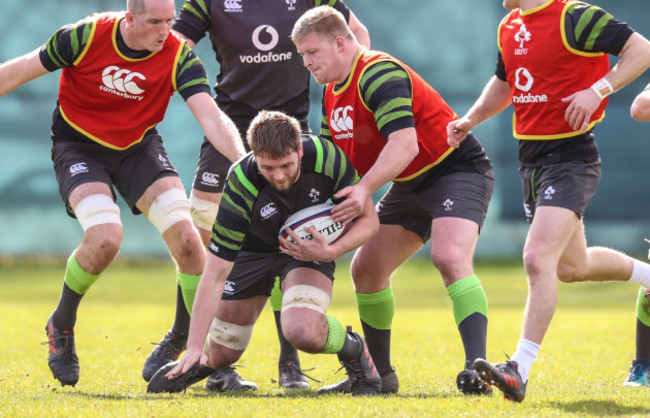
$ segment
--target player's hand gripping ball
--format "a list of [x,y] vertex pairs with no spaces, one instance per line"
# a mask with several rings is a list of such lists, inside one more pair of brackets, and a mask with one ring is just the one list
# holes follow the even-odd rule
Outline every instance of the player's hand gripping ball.
[[330,215],[331,210],[335,205],[332,203],[322,203],[305,208],[291,215],[285,222],[279,231],[279,235],[292,241],[288,234],[287,226],[304,240],[310,240],[314,237],[310,233],[306,231],[306,227],[313,227],[323,235],[327,243],[331,244],[341,236],[346,233],[352,223],[345,225],[340,222],[335,222]]

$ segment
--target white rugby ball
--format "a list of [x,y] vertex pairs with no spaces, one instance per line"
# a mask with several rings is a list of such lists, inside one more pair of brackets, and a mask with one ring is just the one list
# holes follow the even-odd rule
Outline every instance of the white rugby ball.
[[322,203],[305,208],[291,215],[280,229],[279,235],[292,241],[288,235],[287,226],[304,240],[311,240],[314,236],[305,230],[308,227],[315,227],[323,236],[328,244],[332,243],[341,236],[346,233],[349,228],[350,224],[344,225],[340,222],[335,222],[330,215],[331,210],[335,205],[331,203]]

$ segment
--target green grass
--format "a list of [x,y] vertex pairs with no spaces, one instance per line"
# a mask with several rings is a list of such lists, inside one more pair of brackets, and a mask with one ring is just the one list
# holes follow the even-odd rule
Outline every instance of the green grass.
[[[153,346],[148,343],[159,340],[171,324],[175,299],[172,264],[163,260],[118,261],[100,279],[82,302],[75,333],[82,374],[78,386],[62,388],[47,368],[44,323],[58,302],[65,260],[37,261],[0,259],[0,416],[287,416],[416,416],[501,415],[647,415],[648,388],[623,388],[621,384],[634,354],[636,286],[621,284],[585,284],[561,285],[558,311],[532,371],[527,398],[521,405],[507,402],[497,393],[490,398],[465,397],[455,390],[455,377],[463,363],[463,351],[447,295],[438,273],[424,259],[413,260],[396,272],[393,282],[397,306],[393,329],[393,361],[400,379],[399,395],[360,399],[342,395],[319,397],[312,392],[287,393],[277,389],[277,337],[270,308],[262,313],[250,345],[240,362],[242,376],[259,384],[261,390],[255,395],[229,396],[208,394],[200,383],[188,389],[186,393],[170,395],[149,395],[140,374],[142,364]],[[482,263],[475,267],[489,298],[488,360],[503,361],[505,352],[512,355],[518,338],[526,292],[525,275],[519,261]],[[360,330],[347,263],[340,263],[330,314]],[[301,354],[303,368],[318,367],[308,374],[328,385],[344,377],[334,356]]]

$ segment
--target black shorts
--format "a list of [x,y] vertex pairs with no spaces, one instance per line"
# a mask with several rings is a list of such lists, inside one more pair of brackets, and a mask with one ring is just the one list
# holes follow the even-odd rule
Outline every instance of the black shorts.
[[69,202],[70,193],[77,187],[85,183],[98,182],[107,184],[111,189],[115,200],[115,187],[131,209],[134,214],[141,213],[134,205],[150,185],[160,178],[168,176],[179,176],[170,160],[163,145],[161,136],[154,130],[148,131],[140,142],[124,150],[116,150],[108,148],[89,139],[83,139],[69,135],[59,130],[53,129],[52,134],[53,143],[51,153],[61,198],[65,204],[67,212],[71,217],[75,217]]
[[275,279],[279,276],[281,282],[291,270],[301,267],[317,270],[333,281],[334,279],[335,262],[305,262],[297,260],[283,253],[271,254],[240,251],[234,263],[233,268],[225,283],[222,299],[227,300],[239,300],[261,295],[269,297],[275,283]]
[[[193,189],[205,192],[214,193],[222,193],[227,174],[232,162],[226,157],[214,148],[214,146],[204,137],[200,150],[199,159],[193,183]],[[246,138],[246,134],[250,123],[257,114],[255,110],[240,103],[223,103],[218,101],[219,107],[232,119],[240,134],[246,151],[250,151]],[[305,110],[304,114],[294,115],[301,125],[302,133],[309,133],[307,113]]]
[[570,162],[534,167],[520,167],[519,172],[522,179],[522,189],[525,214],[528,222],[532,222],[536,207],[547,206],[562,207],[574,211],[581,219],[589,202],[594,195],[598,187],[601,175],[601,160],[592,163],[576,162]]
[[454,172],[445,175],[423,187],[410,190],[404,183],[394,182],[386,193],[377,204],[377,210],[381,224],[398,224],[420,236],[425,243],[430,237],[432,220],[441,217],[453,217],[465,219],[475,222],[481,228],[486,216],[494,185],[494,178],[491,170],[484,174],[473,172]]

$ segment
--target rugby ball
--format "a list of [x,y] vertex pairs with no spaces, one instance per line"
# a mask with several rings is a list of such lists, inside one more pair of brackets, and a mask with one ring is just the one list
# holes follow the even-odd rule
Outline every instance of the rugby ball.
[[314,227],[323,235],[327,243],[331,244],[341,236],[346,233],[352,223],[344,225],[340,222],[336,222],[331,218],[330,213],[335,204],[331,203],[322,203],[305,208],[291,215],[280,229],[279,235],[292,241],[286,229],[288,227],[297,234],[304,240],[311,240],[314,236],[305,230],[308,227]]

